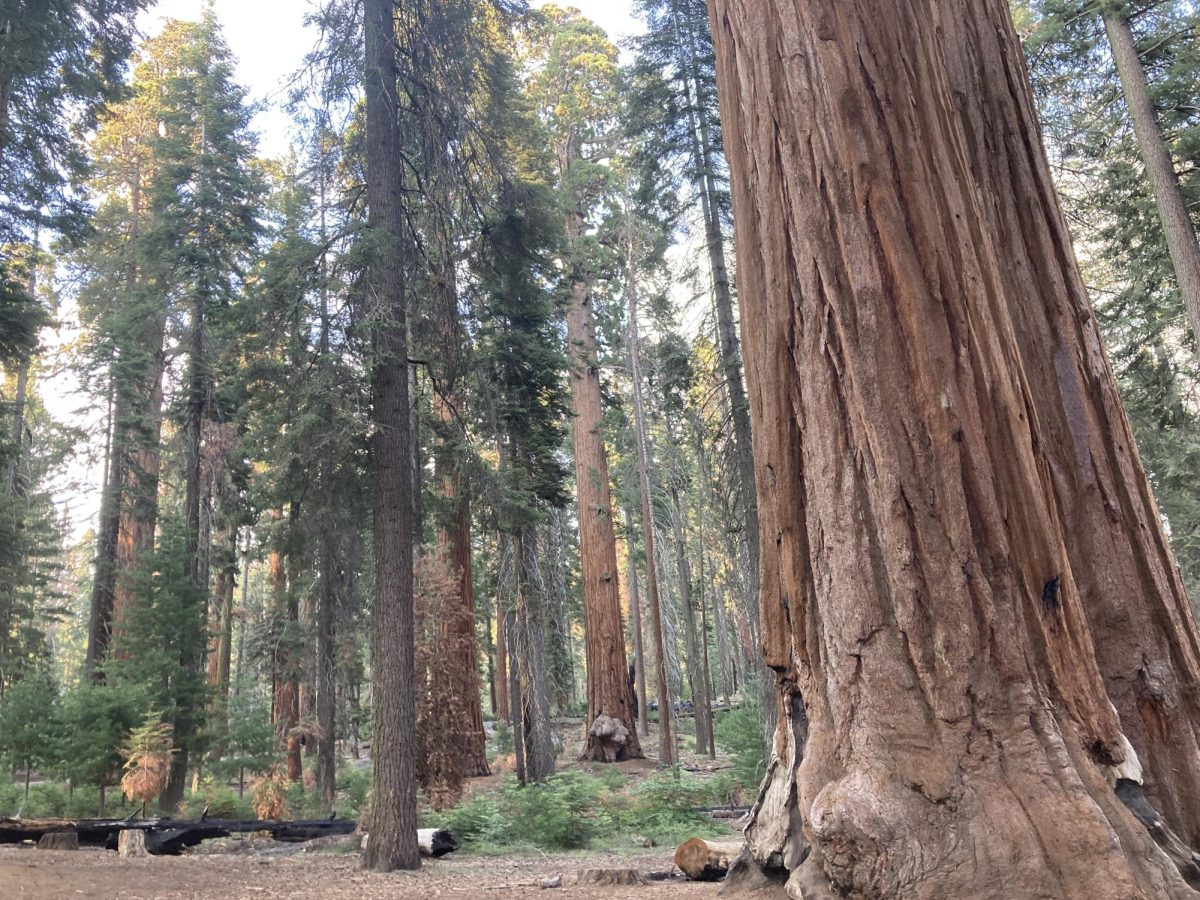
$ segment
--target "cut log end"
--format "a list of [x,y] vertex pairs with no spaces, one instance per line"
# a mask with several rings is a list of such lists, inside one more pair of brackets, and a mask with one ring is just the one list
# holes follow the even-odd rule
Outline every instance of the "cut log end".
[[674,856],[674,863],[689,880],[713,882],[723,880],[742,848],[742,842],[709,842],[699,838],[692,838],[678,846]]
[[[417,833],[418,845],[421,856],[432,858],[439,858],[457,850],[458,846],[457,841],[451,832],[446,829],[429,828],[425,829],[419,829]],[[363,851],[367,849],[370,837],[369,833],[362,835],[360,847]]]
[[120,857],[128,859],[148,857],[149,853],[146,846],[145,833],[140,830],[133,829],[120,832],[118,839],[118,852]]

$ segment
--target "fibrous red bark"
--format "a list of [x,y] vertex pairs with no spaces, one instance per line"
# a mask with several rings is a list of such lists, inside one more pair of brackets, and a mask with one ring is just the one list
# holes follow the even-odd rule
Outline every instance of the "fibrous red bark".
[[[601,423],[603,411],[592,300],[587,284],[577,276],[573,281],[567,316],[567,336],[574,366],[571,378],[572,438],[575,461],[583,602],[585,617],[585,655],[588,709],[582,758],[611,762],[613,754],[589,728],[602,715],[619,721],[630,734],[627,742],[615,755],[616,760],[642,757],[633,713],[632,692],[628,683],[607,457]],[[582,214],[571,212],[567,219],[567,238],[576,241],[583,233]]]
[[[439,461],[441,495],[451,506],[451,514],[438,530],[438,544],[444,548],[458,584],[457,602],[441,621],[443,644],[456,658],[456,665],[449,668],[446,689],[454,698],[461,715],[455,727],[461,752],[462,774],[468,777],[489,775],[482,715],[480,682],[475,634],[470,505],[461,490],[459,472],[456,463]],[[448,426],[455,413],[451,401],[440,397],[437,402],[444,425]]]
[[[758,861],[788,870],[793,889],[867,896],[1189,896],[1179,872],[1118,794],[1155,767],[1130,744],[1140,730],[1123,709],[1114,656],[1148,654],[1125,662],[1182,685],[1196,640],[1161,531],[1093,324],[1049,181],[1015,36],[1003,0],[787,3],[782,0],[710,0],[735,204],[745,355],[755,437],[762,543],[763,640],[768,663],[779,673],[783,710],[773,763],[747,836]],[[1098,551],[1110,536],[1132,546],[1107,563]],[[1191,781],[1198,760],[1178,757],[1177,781]],[[1111,522],[1101,532],[1082,536],[1097,509]],[[1193,720],[1185,703],[1174,727],[1190,735]]]

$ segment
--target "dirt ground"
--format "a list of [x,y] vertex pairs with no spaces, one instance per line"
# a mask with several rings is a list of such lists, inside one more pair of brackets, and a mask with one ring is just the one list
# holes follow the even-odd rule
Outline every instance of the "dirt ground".
[[[31,847],[1,847],[0,852],[0,897],[4,900],[182,900],[187,897],[208,900],[272,900],[276,898],[320,898],[324,900],[426,900],[430,898],[538,897],[545,900],[560,898],[602,898],[606,900],[661,900],[680,898],[716,898],[720,885],[692,884],[677,878],[621,888],[576,885],[579,870],[591,867],[636,868],[643,875],[672,872],[671,850],[657,850],[634,856],[606,854],[486,857],[462,853],[426,863],[420,872],[382,875],[361,871],[357,856],[305,855],[273,858],[253,855],[203,855],[122,860],[113,852],[85,849],[73,852],[36,850]],[[541,881],[562,875],[562,888],[542,890]]]

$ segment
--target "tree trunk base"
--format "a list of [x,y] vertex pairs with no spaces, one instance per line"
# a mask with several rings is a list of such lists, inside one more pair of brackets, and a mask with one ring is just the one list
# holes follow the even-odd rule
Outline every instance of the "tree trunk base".
[[788,879],[788,872],[781,868],[770,868],[760,865],[753,856],[748,846],[743,846],[739,854],[731,863],[720,891],[721,897],[758,898],[765,900],[789,900],[785,886]]
[[632,757],[629,746],[631,733],[629,729],[617,719],[604,715],[598,715],[588,731],[585,747],[581,759],[596,762],[611,763],[623,761]]

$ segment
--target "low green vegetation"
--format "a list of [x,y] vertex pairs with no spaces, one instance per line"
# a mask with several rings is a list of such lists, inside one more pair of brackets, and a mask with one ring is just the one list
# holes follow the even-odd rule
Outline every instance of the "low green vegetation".
[[613,768],[594,774],[574,770],[557,774],[542,784],[522,786],[512,777],[506,777],[497,791],[476,795],[438,818],[438,824],[450,829],[464,846],[476,852],[530,848],[546,850],[609,849],[625,846],[672,845],[692,836],[716,837],[729,832],[698,810],[722,803],[713,793],[729,784],[716,779],[702,780],[674,769],[634,782]]
[[763,731],[761,707],[756,703],[747,703],[741,706],[719,713],[714,723],[714,732],[717,745],[728,753],[733,764],[732,779],[744,794],[751,796],[755,794],[765,774],[768,760],[768,748]]

